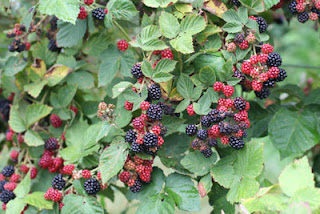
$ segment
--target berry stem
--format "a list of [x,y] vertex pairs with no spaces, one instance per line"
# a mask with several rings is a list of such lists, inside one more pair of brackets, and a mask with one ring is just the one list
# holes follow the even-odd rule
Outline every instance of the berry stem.
[[292,67],[301,68],[316,69],[320,69],[320,66],[314,66],[306,65],[302,65],[288,64],[284,64],[281,66],[286,67]]
[[131,41],[131,39],[127,32],[121,27],[117,21],[113,21],[113,22],[119,29],[124,35],[129,42]]

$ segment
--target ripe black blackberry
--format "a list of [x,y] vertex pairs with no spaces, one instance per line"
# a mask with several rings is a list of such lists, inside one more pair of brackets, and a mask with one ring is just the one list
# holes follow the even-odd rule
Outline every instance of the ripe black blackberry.
[[266,31],[268,26],[268,25],[266,21],[263,17],[256,17],[256,22],[258,23],[259,27],[259,32],[262,33]]
[[272,79],[274,78],[270,79],[266,80],[268,81],[263,82],[263,86],[268,88],[272,88],[275,87],[276,81],[276,79]]
[[297,17],[297,18],[300,23],[305,23],[307,20],[308,22],[309,16],[308,12],[301,12],[303,13],[299,13]]
[[56,44],[56,40],[52,39],[49,41],[48,48],[49,50],[53,52],[55,52],[59,50],[59,49]]
[[150,104],[149,109],[147,111],[147,116],[152,120],[158,120],[158,121],[162,119],[162,110],[160,106],[156,104]]
[[144,150],[143,146],[134,141],[135,142],[132,142],[131,146],[131,150],[134,152],[139,153],[143,151]]
[[14,166],[10,165],[8,165],[4,167],[1,173],[6,177],[10,177],[13,173],[14,174],[15,171]]
[[211,147],[216,147],[218,144],[216,140],[217,139],[211,138],[208,140],[208,146]]
[[161,90],[159,85],[157,84],[152,84],[148,89],[148,94],[149,98],[151,98],[153,100],[159,100],[161,97]]
[[230,0],[232,4],[238,7],[241,5],[241,4],[239,0]]
[[142,77],[143,74],[141,69],[141,65],[142,64],[139,63],[135,64],[131,70],[132,75],[136,78],[139,79],[141,77]]
[[143,141],[144,145],[147,147],[152,148],[157,146],[158,142],[158,138],[156,134],[152,133],[148,133],[144,136]]
[[10,52],[14,52],[16,50],[14,45],[13,44],[9,44],[11,45],[8,45],[8,51]]
[[245,144],[243,140],[241,139],[243,138],[233,137],[233,136],[229,138],[229,145],[233,148],[238,150],[244,147]]
[[206,149],[201,150],[201,153],[205,156],[203,157],[208,158],[212,156],[212,150],[210,148],[206,148]]
[[314,7],[311,9],[311,12],[315,13],[319,16],[317,17],[320,17],[320,10]]
[[245,37],[244,34],[237,33],[235,36],[234,41],[235,43],[239,45],[240,44],[244,41]]
[[130,190],[134,193],[136,193],[140,191],[142,186],[142,182],[140,180],[136,180],[134,185],[130,187]]
[[56,17],[54,15],[50,21],[50,30],[53,31],[57,30],[57,24],[58,18]]
[[296,5],[297,7],[297,2],[295,1],[294,1],[290,2],[290,4],[288,6],[289,9],[291,13],[296,14],[297,12]]
[[198,139],[194,139],[191,144],[192,144],[192,147],[196,148],[200,147],[201,141]]
[[99,20],[103,20],[105,17],[105,13],[103,9],[101,8],[97,8],[92,11],[92,16],[97,19]]
[[66,182],[63,178],[61,174],[57,175],[52,179],[52,187],[55,189],[61,190],[65,187],[66,183]]
[[4,180],[2,181],[0,181],[0,194],[3,190],[4,192],[4,185],[8,182]]
[[197,128],[194,124],[190,124],[186,126],[186,133],[188,136],[192,136],[196,134],[198,129]]
[[274,53],[270,53],[268,56],[267,65],[270,67],[277,67],[281,66],[282,62],[282,60],[281,56],[277,53],[273,52]]
[[260,92],[256,91],[255,92],[256,97],[258,97],[260,99],[264,99],[268,97],[271,93],[270,89],[265,87],[264,86]]
[[147,147],[144,146],[144,151],[145,153],[153,156],[154,157],[157,151],[158,147],[151,148]]
[[93,178],[91,178],[87,180],[84,183],[84,187],[86,192],[91,195],[95,195],[96,193],[100,191],[100,184],[98,180]]
[[231,126],[229,122],[227,122],[221,121],[220,123],[219,121],[218,128],[219,126],[220,133],[227,134],[232,134],[234,131],[233,126]]
[[7,203],[11,200],[12,200],[16,197],[14,193],[12,191],[8,190],[4,190],[1,194],[0,196],[0,200],[4,203],[6,204]]
[[51,150],[49,151],[55,150],[57,149],[59,145],[58,144],[58,140],[55,138],[51,137],[45,141],[45,149],[47,150]]
[[278,82],[283,81],[287,76],[287,74],[285,70],[284,69],[280,69],[279,73],[276,79]]
[[240,83],[245,80],[245,76],[244,75],[241,71],[237,70],[236,70],[233,75],[233,77],[235,77],[239,79],[241,79]]
[[242,97],[236,97],[234,100],[234,105],[236,109],[240,110],[244,110],[246,106],[246,100]]
[[207,127],[209,127],[212,123],[212,117],[208,116],[205,116],[201,117],[200,121],[202,125],[202,126]]
[[10,109],[10,101],[6,99],[1,99],[0,102],[0,113],[2,118],[6,121],[10,120],[9,119]]
[[223,121],[226,117],[226,113],[223,111],[218,111],[218,113],[214,116],[211,117],[211,121],[214,122],[218,122]]
[[167,132],[167,128],[160,123],[159,126],[161,130],[160,136],[164,137],[165,136]]
[[126,132],[125,141],[129,143],[131,143],[135,141],[137,137],[136,138],[136,133],[132,130],[134,129],[131,129]]
[[197,136],[200,140],[204,140],[207,139],[208,135],[207,130],[201,129],[200,128],[197,132]]
[[16,50],[17,52],[21,52],[25,50],[26,47],[24,43],[20,43],[17,47]]

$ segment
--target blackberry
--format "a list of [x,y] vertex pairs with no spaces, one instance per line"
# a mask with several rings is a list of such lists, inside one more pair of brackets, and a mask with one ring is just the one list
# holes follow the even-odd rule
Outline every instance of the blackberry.
[[242,97],[236,97],[234,100],[234,105],[236,109],[240,110],[244,110],[246,106],[246,102],[244,98]]
[[93,178],[91,178],[87,180],[84,183],[84,187],[86,192],[91,195],[95,195],[96,193],[100,191],[100,184],[98,180]]
[[[261,46],[263,45],[263,42],[260,42],[258,43],[259,46],[255,46],[255,48],[257,53],[261,52]],[[260,47],[259,47],[260,46]]]
[[159,85],[157,84],[152,84],[148,89],[148,96],[153,100],[159,100],[161,97],[161,90]]
[[239,7],[241,4],[239,0],[230,0],[233,5]]
[[159,126],[161,130],[160,136],[164,137],[165,136],[167,132],[167,128],[161,124],[159,124]]
[[21,52],[25,50],[26,47],[25,44],[22,43],[18,45],[16,50],[17,52]]
[[192,144],[192,147],[196,148],[200,147],[200,145],[201,141],[198,139],[194,139],[196,140],[193,140],[191,144]]
[[126,132],[125,141],[129,143],[131,143],[135,141],[137,137],[136,138],[136,133],[132,130],[134,129],[131,129]]
[[283,81],[287,76],[287,74],[285,70],[284,69],[280,69],[279,73],[276,79],[278,82]]
[[311,12],[315,13],[319,16],[317,17],[320,17],[320,10],[314,7],[311,9]]
[[12,191],[8,190],[4,190],[1,194],[0,196],[0,200],[4,203],[6,204],[7,203],[11,200],[15,198],[16,197],[14,193]]
[[268,56],[267,65],[270,67],[277,67],[281,66],[282,62],[282,60],[281,56],[277,53],[273,52],[274,53],[270,53]]
[[58,18],[54,16],[53,16],[51,20],[50,21],[50,30],[54,31],[57,30],[57,24]]
[[209,127],[212,123],[212,117],[208,116],[205,116],[201,117],[200,121],[202,125],[202,126],[207,127]]
[[130,190],[134,193],[136,193],[140,191],[142,186],[142,182],[140,180],[136,180],[134,185],[130,187]]
[[55,150],[59,147],[58,142],[59,141],[55,138],[51,137],[45,141],[45,149],[50,151]]
[[201,150],[201,153],[205,156],[203,157],[208,158],[212,156],[212,150],[210,148],[206,148],[206,149]]
[[237,33],[235,36],[234,41],[235,43],[239,45],[240,44],[244,41],[245,37],[244,34]]
[[212,122],[218,122],[223,121],[226,117],[226,113],[223,111],[218,111],[218,112],[215,116],[211,117]]
[[103,20],[105,17],[105,13],[103,9],[101,8],[97,8],[92,11],[92,16],[97,19],[99,20]]
[[258,23],[259,27],[259,32],[262,33],[266,31],[268,26],[268,25],[266,21],[263,17],[256,17],[256,22]]
[[52,39],[49,41],[48,48],[49,50],[53,52],[55,52],[59,50],[59,49],[56,44],[56,40]]
[[294,1],[290,2],[290,4],[288,6],[289,9],[291,13],[296,14],[297,12],[296,8],[297,4],[297,2],[295,1]]
[[236,70],[233,75],[233,77],[235,77],[239,79],[241,79],[240,83],[245,80],[245,76],[244,75],[241,71],[237,70]]
[[198,129],[197,128],[194,124],[190,124],[186,126],[186,133],[188,136],[192,136],[196,134]]
[[144,151],[145,153],[150,155],[155,156],[157,149],[155,151],[155,148],[152,148],[144,147]]
[[132,142],[131,146],[131,150],[134,152],[139,153],[143,151],[143,146],[139,144],[136,142]]
[[4,167],[1,173],[6,177],[10,177],[13,173],[14,174],[15,171],[14,166],[10,165],[8,165]]
[[147,111],[147,116],[152,120],[161,120],[162,118],[162,110],[160,106],[156,104],[150,104],[149,109]]
[[158,142],[158,138],[156,134],[152,133],[148,133],[144,136],[143,141],[144,145],[147,147],[152,148],[157,146]]
[[1,117],[6,121],[10,120],[9,119],[10,109],[10,101],[6,99],[1,99],[0,102],[0,109]]
[[305,23],[307,20],[308,22],[309,16],[308,12],[301,12],[303,13],[299,13],[297,17],[297,18],[300,23]]
[[237,150],[238,150],[244,147],[245,144],[243,140],[241,139],[243,138],[233,137],[233,136],[229,138],[229,145],[233,148]]
[[203,129],[199,129],[197,132],[197,137],[201,140],[203,140],[207,139],[208,135],[207,131]]
[[231,126],[229,122],[219,122],[218,128],[219,126],[220,133],[226,134],[230,134],[234,132],[233,126]]
[[212,110],[207,114],[212,117],[217,115],[219,112],[219,110],[218,109],[214,109]]
[[0,181],[0,194],[3,190],[4,192],[4,185],[8,182],[4,180],[2,181]]
[[271,88],[275,87],[276,81],[276,79],[272,79],[274,78],[270,79],[266,80],[268,81],[263,82],[263,86],[267,88]]
[[142,77],[143,74],[141,68],[141,64],[139,63],[137,64],[135,64],[131,70],[132,75],[136,78],[139,79],[141,77]]
[[66,183],[61,174],[57,175],[52,179],[52,187],[55,189],[61,190],[65,187]]
[[208,146],[211,147],[216,147],[217,146],[217,142],[216,139],[212,138],[211,137],[208,141]]
[[8,47],[9,52],[14,52],[15,50],[15,46],[12,44],[11,43]]
[[246,138],[248,134],[246,131],[243,131],[243,133],[242,138]]
[[271,93],[270,89],[268,88],[263,87],[261,91],[260,92],[256,91],[255,92],[256,97],[258,97],[260,99],[264,99],[268,97]]
[[232,112],[227,112],[225,113],[226,117],[234,117],[234,113]]

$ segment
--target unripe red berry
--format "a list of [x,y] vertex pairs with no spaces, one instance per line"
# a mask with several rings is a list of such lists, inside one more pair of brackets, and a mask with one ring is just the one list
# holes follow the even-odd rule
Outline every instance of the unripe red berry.
[[12,141],[13,140],[14,132],[15,131],[9,130],[6,134],[6,138],[8,141]]
[[63,170],[64,174],[68,175],[72,175],[73,173],[73,169],[74,171],[75,167],[72,163],[72,165],[67,165],[63,167]]
[[226,97],[231,97],[234,91],[234,88],[232,86],[226,85],[225,85],[223,89],[223,92]]
[[76,116],[78,112],[78,108],[75,106],[72,105],[68,108],[71,110],[75,113]]
[[84,0],[84,2],[86,5],[90,5],[93,4],[94,0]]
[[243,40],[241,44],[239,44],[240,49],[244,50],[248,48],[249,46],[249,44],[247,40]]
[[129,45],[128,44],[126,40],[121,40],[117,42],[117,46],[120,51],[124,51],[127,50]]
[[25,44],[25,50],[28,51],[30,49],[31,45],[31,43],[27,42]]
[[18,174],[14,174],[16,173],[12,174],[9,180],[10,182],[17,183],[19,180],[21,176]]
[[254,65],[258,63],[258,57],[256,55],[252,55],[250,58],[250,63]]
[[315,13],[313,12],[309,14],[309,19],[313,21],[319,20],[318,19],[318,15]]
[[126,183],[128,182],[131,176],[130,172],[128,171],[124,171],[119,174],[119,178],[121,182]]
[[264,82],[268,80],[269,78],[268,74],[266,73],[261,73],[259,76],[259,80],[262,82]]
[[269,44],[263,44],[261,48],[262,53],[265,54],[269,54],[273,52],[274,50],[273,46]]
[[86,179],[89,179],[91,176],[91,172],[90,171],[85,169],[86,170],[82,170],[82,177]]
[[252,64],[248,61],[246,61],[242,63],[241,67],[241,71],[245,74],[250,74],[252,68]]
[[138,118],[133,119],[132,123],[134,128],[139,131],[142,131],[144,128],[146,124],[145,123],[144,119],[140,117],[136,117]]
[[258,55],[258,61],[261,63],[266,63],[268,59],[268,55],[266,54],[262,54]]
[[133,103],[126,101],[125,100],[125,104],[123,105],[125,105],[125,109],[129,111],[132,111],[133,107]]
[[215,82],[213,86],[215,92],[216,90],[218,92],[223,90],[224,86],[225,85],[221,82],[217,81],[218,82]]
[[227,49],[228,52],[235,52],[236,50],[236,44],[233,42],[232,42],[228,44]]
[[28,167],[24,164],[20,166],[20,170],[25,173],[28,173],[29,169],[29,167]]
[[252,83],[252,89],[255,91],[261,91],[261,90],[263,86],[264,85],[260,82],[256,80],[253,80]]
[[61,118],[57,115],[55,114],[51,114],[50,119],[51,123],[53,127],[57,128],[61,127],[62,123],[62,122]]
[[37,168],[36,167],[32,167],[31,169],[30,176],[31,179],[35,179],[37,176]]
[[193,108],[193,104],[190,104],[187,108],[187,113],[191,116],[196,114]]
[[77,18],[80,19],[85,19],[88,15],[85,8],[84,7],[80,7],[80,11]]
[[161,52],[161,57],[164,58],[170,59],[173,60],[173,54],[171,50],[170,49],[166,49],[162,51]]
[[143,101],[140,105],[141,110],[147,111],[149,107],[150,103],[146,101]]
[[17,159],[19,155],[19,152],[15,150],[14,150],[10,153],[10,157],[13,159]]
[[222,144],[227,145],[229,142],[229,137],[227,136],[222,136],[220,139]]

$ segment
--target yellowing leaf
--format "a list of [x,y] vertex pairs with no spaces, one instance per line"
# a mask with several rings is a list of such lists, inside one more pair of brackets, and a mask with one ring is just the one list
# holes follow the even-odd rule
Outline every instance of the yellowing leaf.
[[34,63],[31,66],[31,70],[41,78],[45,75],[46,71],[46,67],[45,62],[41,59],[35,59]]
[[65,66],[61,65],[54,65],[49,69],[45,75],[45,79],[48,81],[48,85],[52,87],[53,86],[57,84],[64,78],[68,75],[68,73],[72,71],[73,70]]
[[228,9],[225,4],[221,1],[215,0],[210,0],[206,2],[205,1],[204,7],[206,10],[213,14],[218,16],[218,17],[222,18],[223,13],[227,11]]
[[184,99],[179,93],[178,94],[177,88],[175,88],[170,92],[169,99],[171,101],[180,101]]

